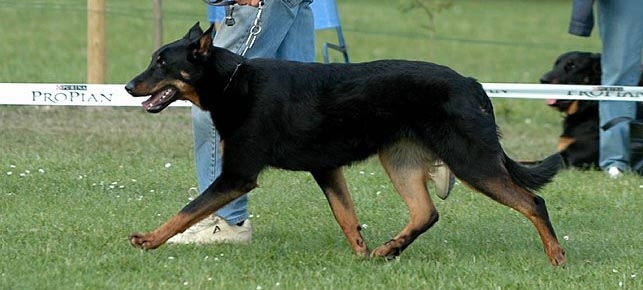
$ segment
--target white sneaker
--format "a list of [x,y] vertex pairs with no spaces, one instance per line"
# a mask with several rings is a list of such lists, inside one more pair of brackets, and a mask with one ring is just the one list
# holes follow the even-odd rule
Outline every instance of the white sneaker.
[[231,225],[222,218],[214,215],[213,214],[189,228],[183,233],[175,235],[167,241],[168,243],[179,244],[219,244],[223,243],[234,244],[249,244],[252,236],[252,226],[249,219],[245,220],[242,225]]
[[614,179],[621,177],[623,173],[619,168],[615,166],[612,166],[608,168],[607,173],[609,176],[610,177]]
[[436,193],[441,199],[445,200],[450,194],[455,182],[455,176],[451,172],[449,168],[440,160],[434,164],[433,170],[430,174],[431,178],[434,182],[435,189]]

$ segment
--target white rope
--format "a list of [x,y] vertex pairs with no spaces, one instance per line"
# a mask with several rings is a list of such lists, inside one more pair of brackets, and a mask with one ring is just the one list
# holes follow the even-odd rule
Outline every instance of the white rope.
[[[69,84],[37,83],[0,83],[0,105],[35,105],[94,106],[140,106],[146,97],[133,98],[124,89],[124,85],[110,84]],[[597,86],[563,85],[523,84],[509,83],[482,83],[483,87],[489,96],[495,98],[544,99],[571,99],[594,100],[643,101],[643,87],[621,86]],[[172,106],[191,106],[187,101],[176,101]]]

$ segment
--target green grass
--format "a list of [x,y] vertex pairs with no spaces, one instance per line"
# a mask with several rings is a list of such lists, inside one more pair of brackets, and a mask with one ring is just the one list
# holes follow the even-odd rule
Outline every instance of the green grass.
[[[552,221],[567,252],[568,265],[558,270],[550,266],[534,228],[524,217],[458,184],[448,201],[435,200],[442,219],[408,249],[396,263],[355,260],[321,193],[307,173],[268,170],[259,180],[260,187],[251,193],[251,210],[256,231],[251,246],[165,246],[153,251],[140,251],[128,246],[128,233],[154,229],[187,203],[195,183],[189,110],[175,107],[155,116],[136,108],[75,108],[0,106],[0,289],[466,289],[643,289],[642,229],[643,179],[630,174],[614,182],[599,172],[564,171],[540,193],[547,201]],[[536,82],[558,54],[571,49],[598,51],[600,45],[595,37],[586,40],[565,35],[571,4],[567,1],[484,1],[456,0],[453,7],[437,16],[435,35],[428,41],[422,14],[400,14],[389,1],[339,1],[350,54],[354,61],[388,58],[424,59],[446,64],[486,82]],[[83,2],[47,1],[40,8],[31,4],[1,2],[0,11],[4,29],[0,36],[0,53],[3,57],[0,82],[42,82],[81,83],[85,81],[85,14]],[[372,248],[392,237],[406,223],[407,215],[403,202],[394,192],[376,161],[370,160],[347,168],[346,175],[367,240]],[[117,0],[109,1],[108,28],[108,82],[124,83],[147,65],[152,48],[151,5]],[[510,155],[520,159],[540,159],[555,150],[561,117],[537,100],[494,100],[498,122],[504,135],[503,144]],[[197,20],[204,21],[200,1],[166,1],[166,40],[179,37]],[[332,38],[330,33],[321,33],[319,41]]]

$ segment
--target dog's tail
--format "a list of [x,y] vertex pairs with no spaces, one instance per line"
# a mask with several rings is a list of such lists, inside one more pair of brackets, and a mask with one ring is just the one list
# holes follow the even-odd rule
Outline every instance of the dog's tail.
[[526,167],[511,159],[505,155],[505,166],[515,184],[532,191],[536,191],[551,181],[563,164],[563,160],[561,154],[556,153],[544,159],[539,165],[532,167]]

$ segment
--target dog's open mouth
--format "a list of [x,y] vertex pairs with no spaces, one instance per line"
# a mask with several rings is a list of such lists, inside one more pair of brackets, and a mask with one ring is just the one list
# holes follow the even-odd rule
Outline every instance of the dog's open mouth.
[[143,107],[147,112],[152,113],[157,113],[163,110],[173,102],[178,99],[178,90],[172,86],[168,86],[163,89],[151,95],[152,96],[142,103]]

